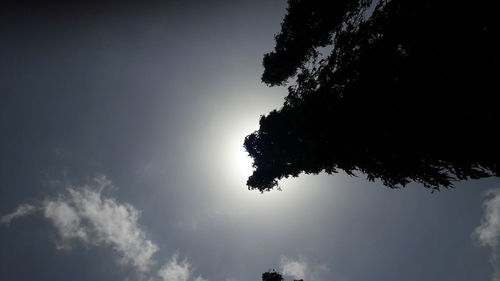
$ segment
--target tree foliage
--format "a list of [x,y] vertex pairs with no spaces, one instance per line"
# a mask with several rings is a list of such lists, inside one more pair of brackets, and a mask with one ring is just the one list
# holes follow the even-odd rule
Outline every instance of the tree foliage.
[[[269,271],[262,274],[262,281],[283,281],[284,279],[280,273],[273,270],[271,271]],[[300,280],[293,280],[296,281],[303,281],[302,279]]]
[[283,281],[284,279],[281,274],[275,271],[270,271],[262,274],[262,281]]
[[370,180],[380,179],[385,185],[392,188],[404,186],[410,182],[418,182],[429,188],[451,187],[452,181],[500,175],[500,108],[499,87],[500,61],[499,26],[492,0],[462,1],[435,1],[431,0],[411,1],[394,0],[389,1],[353,0],[328,1],[324,0],[289,0],[287,12],[276,40],[275,50],[264,56],[262,81],[271,86],[289,84],[288,94],[282,107],[261,117],[259,130],[246,137],[244,146],[254,161],[254,172],[247,182],[249,188],[265,191],[276,187],[279,179],[300,174],[326,172],[331,174],[341,170],[352,176],[359,170]]

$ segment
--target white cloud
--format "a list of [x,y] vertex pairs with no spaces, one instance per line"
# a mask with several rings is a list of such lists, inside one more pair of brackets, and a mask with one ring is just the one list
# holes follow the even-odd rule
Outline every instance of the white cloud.
[[[103,175],[92,180],[91,184],[78,187],[68,187],[65,194],[61,194],[56,198],[50,198],[41,202],[38,207],[27,204],[21,204],[15,211],[0,218],[1,223],[9,224],[13,219],[30,214],[37,211],[41,211],[46,219],[52,222],[58,232],[61,239],[56,246],[61,249],[69,249],[75,240],[87,244],[98,246],[102,245],[112,247],[120,256],[120,261],[124,264],[132,265],[145,277],[152,281],[158,280],[165,281],[209,281],[198,274],[197,278],[192,278],[191,264],[185,259],[180,261],[175,253],[157,272],[150,267],[156,263],[153,256],[159,250],[158,246],[147,238],[145,233],[140,227],[138,223],[140,212],[130,204],[118,202],[116,199],[104,197],[102,193],[105,188],[111,186],[111,182]],[[156,276],[151,275],[156,272]]]
[[104,175],[93,179],[92,183],[81,187],[72,187],[67,189],[67,194],[60,195],[55,199],[48,199],[42,202],[39,208],[25,204],[21,205],[12,213],[1,217],[1,223],[8,223],[15,218],[29,214],[40,209],[46,218],[50,220],[58,231],[62,240],[59,243],[58,248],[69,248],[71,242],[76,240],[95,245],[103,245],[112,247],[120,255],[122,264],[129,264],[144,272],[154,263],[153,256],[159,249],[157,245],[148,239],[137,223],[141,213],[131,205],[126,203],[120,203],[112,198],[103,198],[102,193],[103,189],[112,184]]
[[162,281],[208,281],[208,280],[199,275],[193,279],[190,277],[193,275],[192,271],[192,267],[188,260],[186,259],[179,261],[177,253],[171,256],[169,261],[162,266],[158,272],[158,275]]
[[191,275],[190,270],[191,265],[185,260],[178,262],[178,255],[174,254],[168,262],[164,265],[161,268],[158,272],[158,276],[159,275],[163,281],[187,281]]
[[473,236],[482,246],[486,246],[491,248],[490,262],[494,268],[494,275],[492,280],[496,281],[500,281],[500,265],[498,261],[499,251],[498,247],[500,238],[500,188],[495,189],[490,189],[485,193],[488,198],[484,203],[484,211],[481,223],[473,232]]
[[484,213],[481,221],[481,225],[476,228],[474,233],[482,246],[496,247],[498,245],[500,236],[500,188],[496,189],[491,189],[486,192],[486,194],[489,198],[484,202]]
[[194,281],[209,281],[201,276],[197,276]]
[[306,258],[301,256],[296,259],[289,258],[282,255],[280,259],[280,271],[283,275],[291,277],[295,280],[315,281],[323,279],[321,277],[325,272],[329,272],[330,270],[326,265],[322,264],[311,264]]
[[146,271],[152,263],[152,257],[158,248],[154,243],[147,239],[145,234],[139,227],[137,222],[140,215],[139,211],[132,206],[126,203],[122,204],[113,199],[102,198],[101,193],[87,189],[80,191],[73,189],[69,189],[70,197],[70,201],[75,207],[81,219],[87,223],[80,225],[89,229],[85,231],[92,234],[94,243],[98,244],[102,243],[110,246],[122,255],[122,262],[126,264],[132,264],[142,271]]
[[281,256],[280,265],[280,270],[283,274],[284,275],[290,276],[297,280],[304,279],[305,279],[307,274],[308,274],[308,265],[306,261],[302,258],[301,258],[297,260],[290,259],[284,256]]
[[28,215],[36,211],[38,209],[34,206],[29,204],[22,204],[18,206],[18,208],[13,212],[8,214],[1,217],[0,218],[0,222],[6,224],[10,224],[10,222],[14,219],[24,216]]
[[81,217],[77,210],[74,208],[67,202],[61,199],[56,200],[44,202],[43,207],[45,217],[51,220],[56,228],[57,228],[61,236],[64,240],[78,238],[88,243],[88,238],[87,231],[81,224]]

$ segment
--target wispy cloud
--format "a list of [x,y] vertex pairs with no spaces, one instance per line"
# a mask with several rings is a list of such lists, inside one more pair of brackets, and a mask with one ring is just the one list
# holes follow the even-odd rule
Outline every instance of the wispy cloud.
[[171,256],[169,261],[162,266],[158,272],[158,276],[160,277],[162,281],[186,281],[190,280],[195,281],[209,281],[201,276],[197,276],[194,280],[191,278],[192,274],[192,267],[186,258],[185,260],[179,261],[177,253]]
[[16,218],[27,215],[38,210],[42,211],[45,217],[50,220],[58,231],[61,239],[57,248],[70,248],[72,242],[76,240],[93,245],[104,245],[113,248],[120,256],[121,263],[131,265],[143,272],[147,271],[154,262],[153,255],[159,250],[158,246],[147,238],[145,232],[139,227],[138,220],[141,213],[131,205],[126,203],[121,203],[112,198],[104,198],[102,194],[103,189],[111,185],[110,181],[103,176],[94,178],[90,184],[84,186],[67,188],[65,193],[60,195],[56,198],[47,199],[41,203],[40,207],[24,204],[19,206],[13,213],[1,217],[1,223],[9,223]]
[[151,281],[209,281],[201,276],[193,277],[192,265],[187,259],[179,260],[177,252],[158,270],[151,266],[157,263],[153,256],[159,251],[159,247],[146,237],[145,233],[139,226],[140,211],[130,204],[118,202],[116,199],[103,196],[103,190],[113,185],[105,176],[100,176],[93,179],[89,184],[82,186],[70,186],[61,194],[54,198],[49,198],[35,205],[22,204],[13,212],[0,217],[0,223],[9,224],[17,218],[31,214],[38,211],[43,213],[44,217],[52,223],[59,234],[60,239],[56,247],[60,249],[71,249],[73,242],[78,241],[85,244],[112,247],[119,255],[121,263],[133,266],[141,275]]
[[494,269],[494,275],[491,280],[500,281],[499,249],[500,231],[500,188],[488,190],[485,194],[488,197],[483,204],[484,210],[483,216],[481,220],[481,224],[473,231],[473,237],[483,246],[491,247],[490,261]]
[[28,215],[38,210],[35,206],[28,204],[20,204],[17,209],[11,213],[8,214],[1,217],[0,218],[0,222],[6,224],[10,224],[10,222],[14,219]]
[[283,275],[292,277],[295,281],[296,280],[316,281],[321,279],[320,276],[325,272],[330,271],[328,267],[324,265],[320,264],[311,264],[306,258],[301,256],[295,259],[290,258],[282,255],[280,258],[280,271]]
[[162,266],[158,272],[158,274],[163,281],[187,281],[190,277],[191,273],[190,272],[190,264],[185,260],[178,262],[178,254],[174,254],[171,258],[166,264]]
[[107,198],[102,198],[101,191],[97,191],[86,188],[80,190],[74,189],[68,189],[69,196],[65,198],[46,202],[45,207],[45,214],[47,218],[51,219],[63,238],[78,238],[83,241],[95,244],[102,244],[110,246],[122,255],[121,262],[125,264],[131,264],[136,267],[141,271],[146,271],[153,262],[152,257],[158,250],[158,247],[151,241],[147,239],[145,234],[138,225],[139,211],[129,204],[125,203],[119,203],[115,199]]
[[194,281],[209,281],[201,276],[197,276]]
[[[69,240],[76,238],[84,241],[89,243],[88,234],[89,230],[82,226],[82,220],[81,216],[78,212],[70,203],[72,203],[62,199],[58,199],[44,202],[43,209],[45,217],[52,221],[59,233],[64,242],[69,242]],[[67,246],[62,246],[59,248],[69,248],[68,243]]]
[[281,256],[280,265],[280,271],[285,275],[290,276],[297,280],[304,279],[306,278],[306,274],[308,273],[308,266],[306,261],[302,257],[297,260],[290,259],[285,256]]

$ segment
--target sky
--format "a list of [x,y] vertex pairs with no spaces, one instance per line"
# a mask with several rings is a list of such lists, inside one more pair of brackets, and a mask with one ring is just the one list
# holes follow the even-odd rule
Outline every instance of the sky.
[[455,188],[432,193],[416,183],[395,191],[363,178],[344,175],[304,175],[279,182],[282,190],[261,193],[247,190],[245,183],[252,167],[242,146],[245,136],[258,129],[259,117],[280,106],[286,94],[285,87],[269,88],[260,82],[263,54],[272,50],[286,7],[286,1],[239,1],[110,1],[106,3],[50,1],[36,4],[25,1],[8,3],[0,18],[0,275],[2,281],[43,280],[247,281],[260,280],[263,272],[273,269],[281,271],[287,280],[323,281],[396,280],[443,281],[500,280],[499,246],[500,232],[500,179],[492,178],[455,183]]

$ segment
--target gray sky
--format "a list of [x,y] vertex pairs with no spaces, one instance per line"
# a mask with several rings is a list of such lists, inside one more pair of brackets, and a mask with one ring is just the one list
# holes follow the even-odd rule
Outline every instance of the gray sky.
[[375,183],[341,174],[334,176],[303,176],[281,182],[283,190],[262,194],[247,190],[245,184],[248,168],[242,147],[244,136],[257,129],[259,116],[281,105],[286,92],[284,88],[269,88],[260,83],[262,55],[272,49],[286,6],[285,1],[204,1],[128,2],[124,3],[68,5],[55,2],[26,8],[19,4],[5,10],[0,20],[0,88],[0,277],[1,281],[28,280],[161,280],[174,281],[259,280],[262,272],[274,268],[285,272],[287,279],[304,277],[306,281],[413,280],[500,280],[497,252],[500,224],[500,182],[495,178],[456,184],[455,189],[432,194],[417,184],[401,190],[391,190]]

